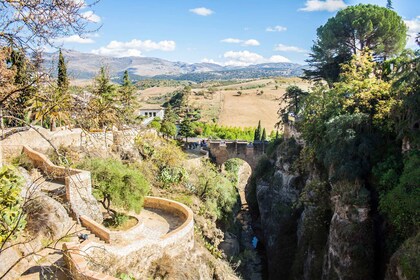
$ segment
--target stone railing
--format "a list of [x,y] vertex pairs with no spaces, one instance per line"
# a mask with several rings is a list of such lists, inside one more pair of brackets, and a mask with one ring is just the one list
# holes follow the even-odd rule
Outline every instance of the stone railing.
[[[115,279],[114,277],[106,276],[102,273],[92,271],[88,267],[88,262],[89,258],[95,259],[95,251],[97,251],[114,256],[114,263],[118,263],[122,265],[129,263],[126,259],[132,259],[132,256],[141,257],[145,250],[150,250],[150,248],[154,248],[155,255],[148,254],[146,259],[151,262],[161,257],[166,254],[172,257],[176,256],[192,249],[194,245],[194,229],[193,212],[186,205],[168,199],[153,197],[146,197],[144,203],[144,207],[157,209],[177,215],[183,219],[183,223],[177,228],[167,233],[156,239],[156,236],[148,236],[135,240],[123,246],[117,244],[113,245],[113,236],[114,232],[110,231],[110,244],[101,244],[90,241],[74,246],[70,244],[63,247],[66,257],[66,262],[70,269],[73,279],[89,279],[93,280],[106,279]],[[124,239],[124,232],[118,232]],[[95,229],[102,230],[100,226]],[[124,270],[123,266],[120,270]],[[90,230],[89,226],[85,225]]]
[[92,195],[91,176],[89,171],[86,171],[54,165],[45,155],[35,151],[27,146],[23,146],[23,153],[33,162],[34,166],[40,169],[49,176],[55,179],[64,179],[66,194],[66,199],[69,204],[74,215],[78,218],[83,215],[88,217],[99,223],[102,223],[102,216],[97,201]]

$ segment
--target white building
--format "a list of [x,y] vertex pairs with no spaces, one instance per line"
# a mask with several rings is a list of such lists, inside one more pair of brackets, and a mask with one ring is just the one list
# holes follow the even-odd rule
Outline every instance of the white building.
[[154,106],[155,105],[147,105],[139,110],[139,116],[143,116],[144,118],[142,122],[142,124],[146,125],[150,123],[154,118],[158,117],[162,120],[164,117],[164,108],[158,105]]

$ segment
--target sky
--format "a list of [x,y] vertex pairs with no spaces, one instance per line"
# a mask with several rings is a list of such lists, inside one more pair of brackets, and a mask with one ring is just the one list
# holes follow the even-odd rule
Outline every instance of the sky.
[[[316,39],[316,29],[346,6],[364,3],[386,6],[386,0],[368,0],[364,1],[352,0],[117,0],[102,0],[94,6],[84,8],[82,12],[90,22],[88,27],[91,32],[81,37],[75,35],[56,39],[56,43],[61,47],[84,52],[116,57],[133,56],[156,57],[172,61],[180,61],[189,63],[210,62],[228,66],[241,66],[269,62],[290,62],[304,64],[314,40]],[[393,0],[394,9],[405,21],[409,28],[410,38],[407,46],[415,48],[413,35],[420,31],[420,3],[416,0]]]

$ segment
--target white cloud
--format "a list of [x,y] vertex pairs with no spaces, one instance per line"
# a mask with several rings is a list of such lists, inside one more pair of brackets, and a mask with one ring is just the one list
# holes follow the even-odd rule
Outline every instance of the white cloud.
[[210,63],[214,64],[223,65],[223,63],[221,62],[216,61],[212,59],[204,58],[200,61],[203,63]]
[[283,56],[279,55],[274,55],[269,58],[269,62],[275,63],[286,62],[290,62],[290,60]]
[[254,64],[266,63],[270,62],[274,63],[283,62],[290,62],[290,60],[285,57],[278,55],[271,56],[270,58],[266,58],[259,54],[247,51],[227,51],[229,52],[225,52],[223,56],[226,60],[222,65],[229,66],[248,66]]
[[250,39],[245,41],[244,41],[243,45],[248,46],[258,46],[260,45],[259,41],[258,41],[254,39]]
[[228,38],[221,40],[221,42],[228,43],[239,43],[243,42],[243,40],[234,38]]
[[289,46],[282,44],[277,44],[274,49],[276,51],[292,52],[307,53],[307,51],[303,49],[299,48],[295,46]]
[[279,32],[286,31],[287,29],[287,28],[283,26],[277,25],[278,26],[271,27],[267,27],[266,30],[268,32]]
[[262,63],[263,60],[264,62],[264,57],[256,53],[254,53],[247,51],[229,51],[225,53],[224,53],[223,57],[229,60],[224,63],[224,65],[229,66],[249,66],[247,65]]
[[66,37],[62,37],[54,39],[53,42],[57,44],[72,43],[87,44],[94,43],[94,40],[90,38],[86,37],[87,38],[83,38],[78,35],[73,35]]
[[215,12],[210,9],[203,7],[198,8],[190,9],[189,11],[195,14],[202,16],[208,16],[214,13]]
[[260,42],[258,40],[254,39],[245,40],[234,38],[228,38],[221,40],[221,42],[226,43],[238,44],[240,43],[244,46],[259,46],[260,44]]
[[137,56],[141,56],[143,51],[144,52],[157,50],[164,51],[171,51],[175,50],[176,44],[174,41],[167,40],[156,42],[149,40],[142,41],[142,40],[133,39],[133,40],[126,42],[115,41],[111,41],[107,46],[92,50],[92,53],[102,55],[118,57]]
[[99,23],[101,20],[100,16],[96,15],[93,11],[86,11],[81,14],[81,16],[87,20],[95,23]]
[[407,43],[407,47],[412,48],[417,48],[418,46],[416,42],[415,41],[417,35],[420,31],[420,16],[417,16],[417,17],[411,20],[406,20],[404,21],[408,28],[408,33],[409,37]]
[[299,11],[304,11],[308,12],[317,11],[326,11],[333,12],[347,7],[343,0],[327,0],[323,1],[319,0],[307,0],[304,8],[300,8]]

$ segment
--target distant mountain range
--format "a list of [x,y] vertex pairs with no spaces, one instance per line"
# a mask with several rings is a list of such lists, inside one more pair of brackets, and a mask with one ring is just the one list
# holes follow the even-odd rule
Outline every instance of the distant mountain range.
[[[67,63],[68,72],[74,79],[90,79],[96,76],[101,66],[107,66],[113,80],[119,80],[122,76],[124,71],[128,70],[133,80],[152,79],[162,79],[185,80],[195,81],[216,80],[245,79],[278,76],[302,76],[304,66],[293,63],[269,63],[252,65],[245,67],[222,66],[217,64],[209,63],[196,63],[190,64],[182,62],[173,62],[158,58],[144,57],[124,57],[118,58],[114,57],[102,56],[89,53],[83,53],[71,50],[63,50],[63,54]],[[48,69],[55,69],[58,58],[58,53],[46,53],[44,56],[44,66]]]

